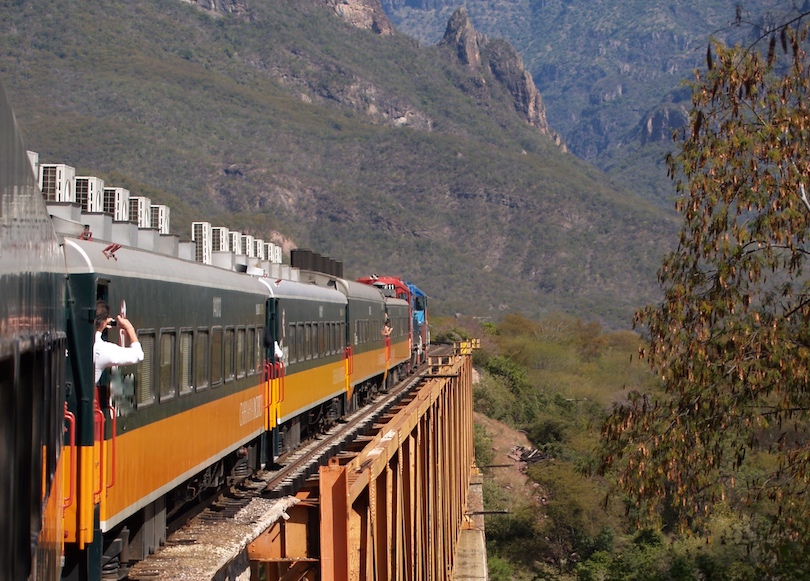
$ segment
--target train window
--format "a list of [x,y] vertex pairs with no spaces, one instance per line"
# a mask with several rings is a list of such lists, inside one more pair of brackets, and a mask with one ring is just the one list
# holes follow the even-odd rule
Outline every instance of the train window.
[[224,372],[225,370],[224,378],[226,382],[232,381],[235,377],[234,351],[235,343],[235,331],[232,327],[225,330],[224,353]]
[[306,344],[305,351],[307,359],[311,359],[315,356],[316,344],[316,337],[315,324],[311,323],[306,323],[305,328]]
[[246,373],[246,362],[245,358],[247,349],[246,348],[246,328],[238,328],[236,331],[236,351],[235,355],[236,359],[236,368],[237,378],[245,377]]
[[194,353],[193,334],[191,330],[185,330],[180,332],[180,354],[179,385],[180,395],[185,395],[191,392],[193,388],[192,377],[192,358]]
[[158,371],[160,402],[165,401],[174,397],[175,393],[174,370],[174,362],[175,342],[176,336],[174,331],[169,332],[162,332],[160,336],[160,354]]
[[311,335],[310,352],[312,358],[318,358],[320,355],[320,346],[319,327],[318,323],[313,322],[311,325]]
[[262,371],[263,355],[263,339],[264,331],[263,327],[257,327],[256,331],[255,342],[255,355],[254,368],[257,374]]
[[298,323],[296,331],[296,359],[299,361],[303,361],[305,357],[305,332],[303,323]]
[[332,338],[333,346],[333,352],[337,354],[342,351],[342,344],[343,342],[341,332],[341,325],[338,321],[333,324],[333,340]]
[[197,391],[205,390],[209,384],[209,376],[208,372],[209,354],[208,350],[209,346],[209,333],[207,329],[198,329],[196,338],[194,356],[194,379]]
[[346,325],[345,321],[341,321],[339,325],[338,340],[338,346],[341,351],[346,347]]
[[320,338],[321,346],[321,353],[325,358],[329,353],[329,335],[331,332],[329,328],[329,323],[325,322],[318,325],[318,337]]
[[221,327],[212,328],[211,341],[211,383],[212,387],[216,387],[222,383],[223,375],[223,331]]
[[318,344],[318,356],[324,356],[327,354],[326,339],[326,335],[324,332],[324,323],[320,322],[317,326]]
[[255,351],[257,346],[255,340],[255,328],[249,327],[246,331],[246,338],[245,343],[247,351],[246,352],[246,362],[247,370],[246,368],[247,375],[252,375],[256,372]]
[[290,324],[288,330],[288,336],[287,336],[289,348],[288,359],[289,363],[297,362],[296,351],[296,324]]
[[153,365],[155,345],[155,336],[153,332],[138,332],[138,338],[144,353],[144,359],[137,364],[137,370],[135,376],[136,388],[135,386],[136,398],[137,407],[145,406],[154,403],[155,397],[153,378]]

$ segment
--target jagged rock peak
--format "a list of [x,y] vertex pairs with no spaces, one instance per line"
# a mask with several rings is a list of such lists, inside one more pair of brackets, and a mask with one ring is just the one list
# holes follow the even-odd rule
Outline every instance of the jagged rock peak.
[[332,8],[336,14],[357,28],[361,28],[370,30],[380,35],[385,36],[394,34],[395,30],[393,26],[388,19],[379,0],[324,0],[326,4]]
[[453,14],[448,22],[445,33],[439,44],[455,47],[457,56],[462,63],[476,70],[481,67],[481,46],[487,40],[482,34],[475,30],[465,7],[460,7]]
[[222,14],[235,14],[246,18],[250,13],[250,9],[246,0],[182,0],[191,4],[195,4],[200,8],[215,15]]
[[475,85],[479,87],[487,87],[486,72],[490,73],[494,79],[512,96],[515,109],[529,124],[537,128],[542,133],[550,136],[563,151],[568,151],[560,136],[549,127],[546,116],[545,105],[530,73],[525,70],[523,61],[518,52],[507,41],[498,39],[490,40],[475,29],[465,7],[460,7],[453,14],[448,23],[444,36],[439,44],[447,46],[453,51],[460,62],[468,67],[475,74],[479,74],[481,78]]
[[496,40],[486,44],[487,59],[491,73],[509,92],[514,97],[516,109],[524,115],[529,124],[535,126],[544,133],[550,132],[546,116],[545,106],[540,93],[536,86],[530,73],[525,70],[522,59],[515,49],[508,42],[501,40]]

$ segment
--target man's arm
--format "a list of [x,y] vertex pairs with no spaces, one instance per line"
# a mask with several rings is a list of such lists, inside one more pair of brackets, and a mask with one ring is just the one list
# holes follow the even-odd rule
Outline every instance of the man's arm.
[[109,342],[105,342],[100,345],[96,354],[96,364],[102,369],[107,367],[121,365],[128,365],[138,363],[144,359],[144,354],[136,332],[133,326],[129,320],[119,314],[116,318],[119,326],[124,329],[128,337],[130,343],[129,347],[125,347]]
[[119,326],[125,330],[128,336],[130,345],[137,343],[139,344],[139,340],[135,331],[134,327],[128,319],[123,316],[119,314],[116,318]]

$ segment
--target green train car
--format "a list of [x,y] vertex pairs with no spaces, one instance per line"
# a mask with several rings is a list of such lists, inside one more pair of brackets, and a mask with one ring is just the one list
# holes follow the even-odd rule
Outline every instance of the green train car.
[[[396,344],[406,344],[407,334],[384,338],[381,331],[388,307],[382,293],[373,287],[332,277],[315,284],[253,276],[130,247],[115,248],[105,242],[65,238],[68,319],[67,404],[77,423],[75,446],[69,447],[70,464],[75,467],[75,499],[65,510],[65,578],[93,579],[124,574],[128,563],[145,558],[166,539],[166,523],[175,511],[209,490],[273,463],[312,434],[318,433],[386,387],[389,377],[408,361],[407,348],[396,358]],[[100,299],[125,312],[135,328],[145,355],[141,363],[113,368],[95,385],[92,358],[95,306]],[[124,342],[112,327],[107,340]]]

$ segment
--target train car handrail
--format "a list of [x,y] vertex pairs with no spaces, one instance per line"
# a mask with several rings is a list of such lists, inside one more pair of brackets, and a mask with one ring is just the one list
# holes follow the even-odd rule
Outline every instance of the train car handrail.
[[265,401],[265,405],[263,406],[265,430],[269,431],[271,429],[270,414],[270,409],[273,403],[272,386],[272,365],[269,361],[265,360],[262,371],[263,375],[263,388]]
[[279,380],[278,386],[279,386],[278,402],[280,403],[285,400],[285,392],[286,388],[285,384],[286,372],[286,368],[283,361],[277,361],[274,365],[275,378]]
[[76,455],[76,421],[75,414],[69,411],[67,401],[64,404],[64,420],[68,422],[70,429],[64,428],[64,431],[69,433],[69,447],[71,455],[70,459],[69,480],[70,483],[68,496],[64,499],[63,506],[63,511],[72,506],[74,500],[77,458]]
[[351,376],[353,373],[353,351],[352,346],[347,346],[344,354],[345,358],[348,362],[348,374]]
[[108,490],[114,486],[116,481],[116,453],[117,443],[116,439],[117,425],[117,419],[114,407],[109,404],[107,408],[110,413],[112,426],[111,427],[111,444],[112,448],[111,455],[111,474],[110,483],[105,486]]
[[270,406],[273,402],[273,396],[271,382],[273,378],[273,374],[272,371],[274,367],[274,364],[267,362],[265,362],[263,371],[265,387],[265,393],[267,402],[264,407],[267,412]]
[[104,441],[105,419],[104,414],[99,405],[98,391],[94,400],[94,408],[93,412],[94,418],[94,440],[100,443],[99,464],[99,473],[98,488],[94,490],[94,495],[101,495],[104,489]]

